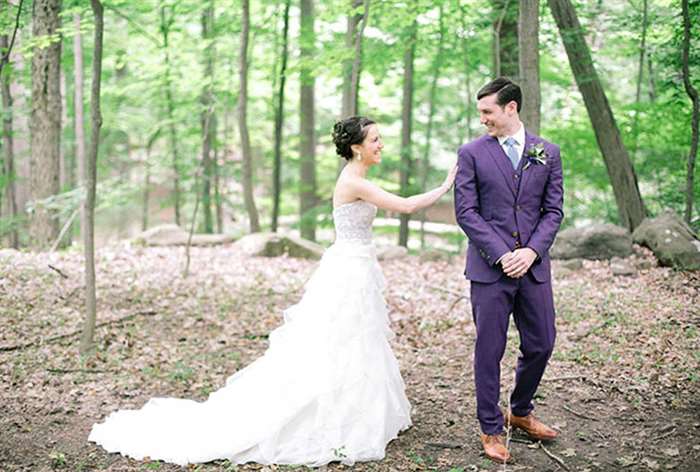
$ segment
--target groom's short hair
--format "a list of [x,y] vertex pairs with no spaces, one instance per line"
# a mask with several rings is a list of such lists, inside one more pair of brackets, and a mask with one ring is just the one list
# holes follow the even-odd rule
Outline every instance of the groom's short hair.
[[522,92],[520,86],[505,77],[499,77],[485,85],[478,91],[477,96],[478,100],[486,96],[497,94],[496,101],[499,106],[503,107],[511,101],[515,101],[517,105],[517,111],[520,112],[522,105]]

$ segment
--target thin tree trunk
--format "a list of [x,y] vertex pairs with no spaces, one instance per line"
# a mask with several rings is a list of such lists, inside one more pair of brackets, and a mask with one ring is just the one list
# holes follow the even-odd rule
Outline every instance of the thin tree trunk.
[[213,233],[213,222],[211,204],[211,185],[213,178],[213,167],[215,163],[212,158],[213,144],[215,139],[216,119],[213,108],[214,104],[213,84],[214,78],[214,47],[213,43],[214,9],[214,2],[211,0],[202,13],[202,38],[207,45],[204,52],[205,60],[205,76],[209,79],[202,93],[202,104],[203,108],[201,121],[203,133],[202,148],[202,165],[203,169],[202,188],[202,202],[204,218],[204,233]]
[[691,27],[688,0],[682,0],[682,12],[684,29],[682,58],[683,80],[685,89],[692,102],[692,119],[691,123],[692,129],[691,145],[688,157],[687,168],[685,217],[686,222],[690,223],[692,218],[693,202],[694,198],[694,181],[695,163],[698,149],[700,109],[700,103],[698,92],[693,86],[690,79],[689,58]]
[[[356,114],[356,102],[353,97],[352,80],[353,58],[347,57],[342,63],[343,71],[342,98],[341,105],[341,118],[346,118]],[[349,51],[354,48],[358,25],[363,15],[356,13],[357,8],[363,4],[363,0],[350,0],[351,12],[346,19],[345,50]]]
[[[220,178],[219,155],[219,151],[215,146],[214,153],[214,160],[215,164],[213,168],[214,172],[214,192],[216,216],[216,225],[218,234],[223,234],[223,210],[221,201]],[[224,114],[225,117],[225,111]]]
[[180,171],[178,145],[177,135],[174,116],[174,102],[172,88],[171,70],[169,48],[169,33],[170,27],[173,21],[172,17],[166,20],[166,6],[160,6],[160,28],[162,36],[162,46],[164,55],[165,71],[165,93],[167,112],[169,136],[169,145],[172,158],[174,203],[175,223],[180,226],[181,218],[180,209],[181,205],[180,178]]
[[[429,105],[428,120],[426,134],[426,140],[422,162],[421,171],[421,190],[423,193],[426,189],[428,176],[430,169],[430,157],[432,132],[435,110],[437,91],[437,84],[439,77],[442,64],[444,39],[445,34],[443,5],[440,5],[439,12],[439,34],[437,51],[433,64],[433,74],[429,94]],[[420,239],[421,249],[425,249],[425,230],[426,210],[422,210],[420,214]]]
[[[81,24],[81,18],[79,12],[74,15],[74,24],[76,31],[73,42],[74,56],[74,78],[75,82],[74,89],[75,143],[76,157],[78,173],[78,180],[77,185],[82,188],[85,184],[86,176],[85,148],[84,109],[84,100],[83,96],[84,88],[83,65],[82,40],[82,36],[80,32]],[[81,202],[80,219],[80,227],[82,232],[85,225],[85,207]]]
[[[59,232],[58,221],[40,201],[57,194],[59,190],[61,119],[60,69],[61,45],[60,41],[55,41],[43,48],[34,48],[32,59],[32,102],[31,125],[30,191],[35,204],[34,211],[30,219],[29,230],[30,246],[37,249],[46,248],[55,240]],[[60,18],[61,0],[36,0],[33,5],[33,34],[35,38],[58,34],[60,26]]]
[[521,117],[527,129],[535,134],[539,134],[540,124],[540,112],[541,100],[539,66],[539,0],[521,0],[518,27],[520,83],[523,93],[523,100]]
[[646,215],[646,211],[638,186],[635,172],[626,149],[623,144],[614,116],[600,82],[574,8],[569,0],[548,0],[549,6],[558,26],[575,80],[582,95],[595,132],[597,141],[603,156],[616,200],[621,225],[632,231],[639,225]]
[[94,217],[96,190],[96,173],[100,132],[102,121],[100,106],[100,93],[102,62],[103,28],[103,9],[99,0],[91,0],[95,23],[92,74],[91,101],[90,107],[91,115],[91,138],[89,152],[87,158],[87,171],[86,175],[87,195],[85,206],[86,224],[84,230],[85,261],[86,297],[86,320],[80,343],[80,354],[84,355],[92,350],[96,318],[95,262],[94,253]]
[[[460,21],[463,32],[463,37],[461,38],[461,42],[463,61],[463,67],[465,88],[466,98],[463,102],[464,106],[463,116],[465,116],[465,127],[467,140],[471,140],[473,136],[473,133],[471,125],[473,116],[472,92],[470,71],[468,39],[467,40],[466,31],[467,28],[465,19],[467,15],[467,9],[465,5],[460,5]],[[461,135],[458,143],[456,143],[456,147],[465,142],[464,135]]]
[[280,209],[281,187],[281,167],[282,163],[281,152],[281,147],[283,130],[284,112],[284,102],[288,53],[289,19],[289,15],[291,4],[291,0],[285,0],[283,19],[284,24],[283,29],[281,59],[281,65],[279,73],[279,86],[277,96],[277,104],[275,108],[274,149],[273,180],[273,204],[271,226],[271,232],[277,232]]
[[656,88],[655,79],[652,61],[651,57],[647,57],[648,73],[648,90],[649,98],[650,102],[654,103],[656,99]]
[[491,0],[495,18],[493,36],[493,76],[506,76],[518,80],[518,17],[518,2],[507,0]]
[[[408,196],[410,192],[410,183],[413,167],[412,159],[411,138],[412,125],[413,85],[414,76],[413,72],[415,51],[417,34],[417,22],[415,18],[411,26],[404,52],[404,61],[402,108],[401,155],[400,176],[400,192],[402,196]],[[399,239],[398,244],[405,247],[408,245],[410,214],[401,213],[400,216]]]
[[151,181],[151,152],[154,144],[160,136],[162,128],[159,127],[149,138],[146,145],[146,153],[144,165],[144,187],[142,205],[142,231],[144,231],[148,228],[149,222],[150,193]]
[[253,189],[253,171],[251,150],[247,122],[247,86],[248,64],[248,48],[250,21],[249,0],[242,0],[242,24],[240,54],[240,81],[240,87],[238,108],[239,116],[239,129],[240,133],[243,158],[243,176],[244,200],[250,223],[250,233],[260,232],[259,217],[255,203]]
[[[6,206],[11,227],[9,234],[9,243],[10,247],[17,249],[19,246],[18,232],[16,228],[18,212],[17,207],[15,179],[14,158],[13,127],[13,102],[10,87],[11,74],[9,68],[4,71],[0,70],[0,84],[2,96],[3,117],[2,122],[3,122],[2,145],[4,152],[3,174],[5,178],[5,189]],[[10,46],[7,34],[0,37],[0,50],[5,51],[9,61]]]
[[641,41],[639,52],[639,58],[637,80],[636,86],[635,105],[632,127],[632,144],[631,157],[634,162],[637,153],[638,145],[638,134],[639,108],[641,100],[641,90],[644,73],[644,65],[646,49],[646,40],[648,21],[648,4],[647,0],[643,0],[643,11]]
[[314,25],[313,0],[301,0],[300,27],[300,58],[303,65],[300,72],[300,207],[300,232],[302,238],[315,241],[316,219],[316,186],[314,92],[315,78],[306,61],[313,61],[315,40]]

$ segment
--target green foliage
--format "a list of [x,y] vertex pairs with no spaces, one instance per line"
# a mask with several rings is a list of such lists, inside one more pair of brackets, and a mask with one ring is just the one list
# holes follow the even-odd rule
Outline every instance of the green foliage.
[[[215,143],[227,222],[246,220],[240,186],[242,175],[236,112],[238,93],[239,5],[215,3],[213,39],[202,40],[201,16],[208,3],[189,0],[113,1],[105,5],[105,46],[102,85],[103,122],[98,170],[98,209],[103,225],[120,219],[113,216],[126,210],[135,217],[140,213],[146,165],[149,169],[152,221],[167,221],[172,204],[173,160],[167,129],[173,123],[177,136],[178,165],[184,221],[190,220],[197,190],[194,177],[201,167],[203,90],[211,82],[218,125]],[[435,64],[440,65],[429,157],[428,188],[441,182],[458,146],[483,132],[475,110],[475,91],[491,78],[492,3],[481,0],[372,0],[363,45],[359,110],[377,121],[386,145],[382,163],[369,176],[387,190],[398,192],[403,53],[411,23],[417,22],[412,148],[414,174],[426,148],[431,80]],[[682,33],[679,0],[649,1],[646,57],[652,62],[652,77],[645,65],[640,102],[635,104],[642,16],[641,2],[575,2],[602,83],[636,170],[641,192],[652,215],[666,208],[682,211],[690,136],[690,104],[680,79],[680,52]],[[304,218],[316,218],[321,228],[331,226],[330,203],[339,164],[329,133],[340,112],[342,62],[354,55],[345,45],[345,24],[352,5],[349,0],[315,2],[315,56],[306,63],[299,62],[299,4],[292,1],[282,154],[282,215],[298,215],[299,198],[299,76],[303,68],[316,78],[317,207]],[[553,19],[542,1],[541,38],[542,136],[561,145],[564,168],[566,225],[617,220],[617,210],[607,174],[587,113],[575,84]],[[248,108],[257,202],[264,226],[270,222],[274,107],[280,60],[283,2],[266,0],[251,4],[250,84]],[[74,92],[73,13],[81,13],[84,63],[86,136],[90,137],[89,94],[92,54],[92,13],[85,3],[74,0],[63,2],[61,36],[31,38],[31,8],[25,8],[20,20],[19,48],[25,65],[17,71],[9,64],[4,68],[25,91],[13,110],[14,117],[30,118],[31,52],[54,41],[62,41],[62,66],[65,79],[65,121],[62,148],[70,168],[75,168]],[[82,192],[73,181],[57,196],[31,205],[48,205],[62,222],[79,206]],[[692,1],[691,75],[697,88],[700,83],[700,5]],[[0,235],[14,228],[24,229],[25,215],[11,220],[0,216]],[[214,74],[210,77],[204,73],[204,53],[211,44],[215,52]],[[1,13],[0,24],[7,31],[14,23],[15,6]],[[438,56],[439,10],[444,14],[444,53]],[[168,33],[169,68],[165,66],[164,26]],[[172,94],[173,118],[169,119],[167,88]],[[26,139],[29,131],[16,128],[15,135]],[[27,159],[26,153],[17,157],[19,170]],[[700,179],[696,178],[695,199],[700,198]],[[0,176],[0,189],[5,187],[8,178]],[[411,193],[421,191],[415,178]],[[694,228],[700,229],[700,218],[694,216]]]

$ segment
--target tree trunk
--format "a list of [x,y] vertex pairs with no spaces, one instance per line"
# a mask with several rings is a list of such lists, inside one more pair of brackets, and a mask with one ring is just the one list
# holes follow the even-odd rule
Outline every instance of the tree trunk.
[[289,19],[289,15],[291,4],[291,0],[285,0],[283,19],[284,23],[283,30],[281,58],[281,65],[279,73],[279,86],[277,96],[277,104],[275,108],[274,149],[273,180],[273,204],[271,226],[271,232],[277,232],[280,208],[281,188],[281,148],[283,128],[284,112],[284,101],[288,53]]
[[[58,222],[41,201],[59,193],[61,115],[60,78],[60,67],[61,45],[60,41],[53,41],[45,48],[34,47],[32,59],[32,94],[31,131],[30,192],[35,204],[34,211],[30,218],[29,231],[30,246],[37,249],[46,248],[55,240],[59,232]],[[33,34],[34,38],[59,34],[61,0],[36,0],[33,5]]]
[[[437,91],[437,84],[440,74],[443,57],[444,34],[445,34],[443,5],[440,5],[439,12],[439,34],[437,50],[432,66],[433,72],[429,94],[429,105],[428,120],[426,134],[426,140],[422,162],[421,171],[421,191],[425,193],[430,167],[430,157],[432,132],[435,110]],[[426,210],[422,210],[420,214],[420,239],[421,249],[425,249],[425,230]]]
[[[347,18],[347,27],[345,39],[345,46],[348,50],[352,49],[354,53],[353,57],[344,61],[343,68],[343,92],[342,101],[341,118],[357,115],[358,111],[359,82],[361,69],[362,48],[363,34],[368,20],[370,0],[352,0],[352,6],[353,12]],[[357,9],[362,5],[364,6],[362,15],[356,13]]]
[[216,118],[214,110],[214,95],[213,91],[214,83],[214,46],[213,42],[214,32],[214,2],[211,0],[202,13],[202,38],[206,46],[204,54],[205,58],[205,76],[208,80],[203,90],[201,100],[203,109],[201,122],[203,135],[202,140],[202,166],[203,170],[202,187],[202,209],[204,217],[204,233],[213,233],[213,221],[211,205],[211,184],[214,176],[213,167],[216,163],[212,158],[213,149],[216,133]]
[[520,0],[520,13],[518,27],[518,41],[520,77],[519,81],[523,94],[523,100],[521,118],[526,128],[535,134],[539,134],[540,124],[540,113],[541,99],[539,69],[539,0]]
[[[18,214],[17,207],[15,179],[14,158],[13,127],[13,102],[10,88],[11,72],[11,68],[0,70],[0,84],[2,97],[3,117],[2,145],[4,152],[3,175],[5,179],[5,186],[4,190],[5,196],[6,208],[11,227],[9,234],[9,246],[16,249],[19,248],[18,232],[16,228]],[[7,35],[2,35],[0,38],[0,50],[5,51],[9,58],[9,39]]]
[[690,79],[689,62],[689,58],[691,27],[688,0],[682,0],[682,12],[684,29],[682,58],[683,80],[685,89],[692,102],[692,119],[691,123],[692,129],[691,145],[688,157],[687,168],[685,217],[686,222],[690,223],[692,218],[692,209],[694,197],[694,181],[695,163],[698,149],[699,131],[700,103],[698,92],[693,86]]
[[[415,19],[412,23],[404,52],[404,62],[402,108],[401,154],[400,177],[400,195],[407,196],[411,193],[410,184],[412,172],[412,152],[411,147],[412,113],[413,84],[414,76],[413,71],[417,32],[417,22]],[[399,239],[398,244],[407,248],[409,233],[409,226],[410,214],[401,213],[400,216]]]
[[[460,135],[459,140],[455,147],[458,147],[467,140],[471,140],[473,136],[473,132],[471,126],[474,111],[471,82],[469,58],[469,40],[465,34],[461,39],[461,43],[463,60],[463,66],[465,90],[466,98],[462,102],[464,106],[463,115],[465,118],[465,126],[461,128],[466,132],[466,140],[463,133]],[[467,24],[465,20],[467,13],[467,9],[465,5],[460,5],[460,10],[462,14],[460,16],[460,21],[463,31],[467,31]]]
[[166,20],[166,6],[160,6],[160,28],[162,36],[162,45],[164,57],[165,69],[165,93],[167,112],[169,136],[169,145],[172,158],[174,203],[175,224],[180,225],[181,220],[180,203],[180,171],[178,145],[177,135],[174,116],[174,102],[172,90],[171,70],[169,48],[169,31],[173,21],[173,15]]
[[620,223],[631,231],[639,225],[647,213],[638,186],[635,172],[626,149],[623,144],[614,116],[600,82],[574,8],[569,0],[548,0],[548,4],[557,23],[567,54],[572,71],[583,98],[596,135],[597,141],[604,159],[617,204]]
[[315,39],[313,9],[313,0],[301,0],[300,27],[300,59],[302,63],[300,74],[300,194],[300,232],[302,238],[315,241],[316,219],[316,180],[315,157],[315,127],[314,104],[314,88],[315,78],[308,64],[313,61]]
[[[83,68],[82,37],[80,32],[81,24],[81,18],[79,12],[74,15],[74,23],[76,31],[73,44],[74,54],[74,100],[75,130],[75,140],[76,160],[78,172],[78,180],[77,185],[82,188],[85,184],[86,176],[85,148],[84,109],[84,100],[83,96],[84,88]],[[85,206],[81,203],[80,218],[80,222],[81,234],[85,225]]]
[[253,186],[253,173],[251,149],[247,124],[247,86],[248,64],[248,48],[250,21],[249,0],[242,0],[242,24],[240,54],[240,87],[238,108],[239,118],[239,129],[240,133],[243,158],[243,177],[244,201],[249,219],[251,233],[260,232],[260,227],[258,214],[254,199]]
[[641,90],[644,73],[644,65],[646,49],[646,41],[648,18],[648,4],[647,0],[643,0],[642,24],[642,28],[639,53],[639,58],[637,80],[636,86],[635,105],[632,127],[632,145],[631,158],[634,160],[636,156],[638,147],[638,134],[639,108],[641,100]]
[[517,81],[519,69],[518,62],[518,20],[519,12],[518,1],[504,0],[492,0],[492,7],[494,16],[493,33],[493,77],[505,76]]
[[100,131],[102,120],[100,108],[100,93],[102,62],[103,29],[103,8],[99,0],[91,0],[95,23],[90,112],[91,112],[91,138],[89,152],[87,156],[87,170],[86,177],[87,195],[85,207],[86,224],[84,230],[86,298],[86,319],[80,344],[80,352],[83,356],[92,349],[95,328],[96,312],[95,270],[94,245],[94,215],[96,191],[96,173]]

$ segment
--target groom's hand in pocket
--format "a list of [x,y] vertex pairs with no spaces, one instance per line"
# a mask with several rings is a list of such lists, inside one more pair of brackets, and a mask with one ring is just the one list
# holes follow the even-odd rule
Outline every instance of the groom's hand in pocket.
[[527,247],[514,250],[509,257],[505,257],[501,262],[505,274],[512,278],[520,278],[525,275],[537,257],[537,253],[532,249]]

